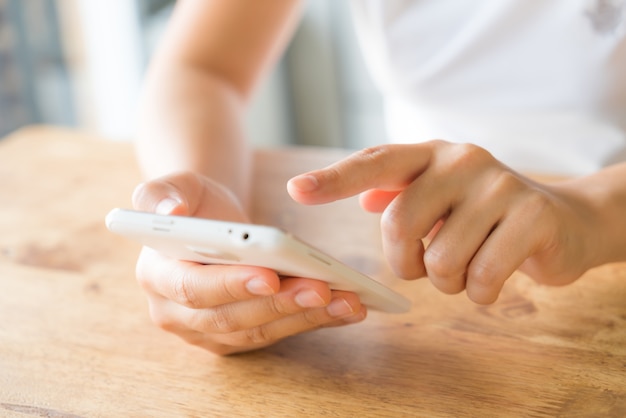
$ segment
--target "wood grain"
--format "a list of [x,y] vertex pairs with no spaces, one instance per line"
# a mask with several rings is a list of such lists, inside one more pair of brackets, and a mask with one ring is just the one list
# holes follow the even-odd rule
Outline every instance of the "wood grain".
[[381,256],[377,216],[361,212],[354,200],[309,209],[290,202],[283,183],[292,174],[324,165],[346,154],[342,151],[317,149],[258,150],[256,161],[254,209],[257,222],[278,224],[403,292],[415,302],[412,312],[398,316],[372,312],[365,323],[340,329],[330,329],[290,338],[268,349],[223,359],[191,346],[151,325],[145,301],[132,276],[138,246],[105,231],[102,218],[112,206],[130,206],[130,194],[139,177],[130,145],[99,140],[70,130],[41,127],[22,130],[0,144],[0,416],[100,417],[317,416],[333,417],[452,416],[458,417],[535,416],[626,416],[626,265],[609,265],[596,269],[571,286],[560,288],[541,287],[518,273],[509,280],[498,303],[485,307],[474,305],[463,295],[449,296],[438,293],[427,281],[403,282],[393,278]]

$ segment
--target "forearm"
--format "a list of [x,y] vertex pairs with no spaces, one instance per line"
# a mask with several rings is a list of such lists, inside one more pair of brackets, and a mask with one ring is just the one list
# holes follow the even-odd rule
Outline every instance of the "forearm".
[[244,139],[242,119],[244,108],[262,77],[274,64],[284,49],[298,21],[300,2],[296,0],[277,0],[270,2],[250,2],[246,0],[212,1],[188,0],[177,3],[161,44],[151,64],[142,98],[136,144],[139,161],[145,176],[151,178],[177,171],[191,171],[205,175],[231,189],[245,204],[247,199],[247,185],[250,167],[250,154]]
[[250,166],[250,151],[245,141],[242,121],[244,109],[243,101],[228,84],[199,69],[181,64],[168,64],[152,69],[147,78],[140,107],[137,133],[135,141],[138,159],[145,178],[152,178],[178,171],[195,171],[216,180],[232,190],[245,203],[247,199],[247,188]]

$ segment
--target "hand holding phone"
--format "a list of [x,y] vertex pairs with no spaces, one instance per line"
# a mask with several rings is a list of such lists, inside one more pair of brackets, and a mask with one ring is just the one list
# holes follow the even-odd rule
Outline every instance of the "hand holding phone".
[[363,304],[373,309],[389,312],[399,313],[408,311],[411,304],[409,300],[378,282],[362,274],[287,233],[274,227],[179,216],[159,215],[151,213],[119,209],[114,209],[107,215],[106,224],[111,231],[133,239],[174,259],[192,261],[205,264],[227,264],[256,266],[270,268],[282,276],[311,278],[327,282],[332,289],[350,291],[359,295]]

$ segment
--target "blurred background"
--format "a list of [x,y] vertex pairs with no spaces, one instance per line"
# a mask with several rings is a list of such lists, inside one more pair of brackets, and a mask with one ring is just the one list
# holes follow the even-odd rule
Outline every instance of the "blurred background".
[[[174,0],[0,0],[0,137],[28,124],[53,124],[80,128],[114,140],[129,140],[132,135],[135,106],[145,68],[159,40],[173,7]],[[247,127],[251,141],[259,146],[295,144],[360,148],[385,141],[381,99],[366,71],[355,37],[348,2],[332,0],[309,0],[300,26],[283,59],[258,92],[247,118]]]

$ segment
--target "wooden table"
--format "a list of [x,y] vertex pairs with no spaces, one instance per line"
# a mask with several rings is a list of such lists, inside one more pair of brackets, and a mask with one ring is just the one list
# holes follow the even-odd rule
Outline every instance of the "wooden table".
[[365,323],[340,329],[330,329],[294,337],[262,351],[222,358],[191,346],[155,327],[149,319],[145,299],[134,279],[133,269],[138,246],[104,230],[103,215],[114,206],[129,206],[131,190],[140,179],[129,144],[103,141],[70,131],[44,127],[24,129],[0,143],[0,416],[72,417],[355,416],[389,417],[394,416],[626,416],[626,265],[608,265],[591,272],[570,287],[544,288],[517,274],[509,280],[499,301],[491,306],[476,306],[463,295],[449,296],[438,293],[427,281],[399,282],[392,277],[381,256],[376,215],[362,213],[354,200],[318,207],[300,207],[288,199],[282,184],[291,174],[322,165],[343,155],[340,151],[307,149],[259,151],[256,160],[255,212],[257,221],[282,225],[356,267],[407,294],[415,303],[411,312],[400,316],[372,312]]

